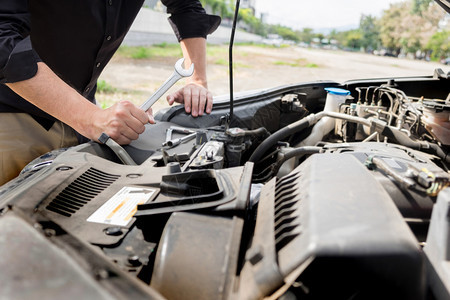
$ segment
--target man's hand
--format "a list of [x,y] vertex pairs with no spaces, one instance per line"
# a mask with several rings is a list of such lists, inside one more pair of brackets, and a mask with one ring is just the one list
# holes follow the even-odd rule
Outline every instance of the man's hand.
[[189,66],[193,62],[195,66],[193,75],[189,78],[187,78],[187,85],[181,89],[167,97],[167,100],[171,106],[175,102],[184,103],[186,113],[190,113],[194,117],[201,116],[205,113],[211,113],[213,104],[213,96],[208,90],[206,74],[206,38],[186,38],[181,41],[180,45],[182,49],[185,60],[185,66]]
[[190,83],[176,92],[171,94],[167,96],[167,100],[170,106],[175,102],[183,104],[184,103],[186,113],[191,113],[192,117],[202,116],[206,110],[207,114],[211,113],[213,104],[213,97],[211,93],[206,88],[199,84],[194,83]]
[[98,110],[94,112],[91,118],[92,122],[91,130],[89,132],[88,137],[96,141],[100,137],[101,133],[105,133],[118,143],[121,144],[128,144],[139,137],[139,134],[143,133],[145,129],[145,124],[150,123],[154,124],[155,122],[153,118],[151,107],[146,113],[129,101],[122,101],[104,110]]
[[30,102],[71,127],[84,136],[95,141],[100,137],[101,133],[106,133],[117,142],[120,144],[126,144],[137,138],[145,130],[144,125],[148,123],[154,123],[151,109],[146,113],[135,105],[128,101],[123,101],[116,104],[109,108],[104,110],[90,102],[59,78],[48,66],[43,63],[38,63],[38,71],[36,75],[30,79],[14,83],[7,84],[12,90]]

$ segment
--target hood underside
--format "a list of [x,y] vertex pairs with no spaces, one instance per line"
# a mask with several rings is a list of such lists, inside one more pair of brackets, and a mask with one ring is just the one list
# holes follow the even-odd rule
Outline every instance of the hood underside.
[[449,13],[450,13],[450,1],[444,0],[434,0]]

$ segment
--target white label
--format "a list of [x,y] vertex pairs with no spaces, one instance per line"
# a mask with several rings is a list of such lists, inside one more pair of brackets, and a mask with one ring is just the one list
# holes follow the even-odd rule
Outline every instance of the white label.
[[137,205],[146,203],[156,191],[154,189],[131,187],[124,187],[105,203],[87,219],[88,222],[92,222],[120,226],[126,226],[130,221],[136,212],[137,210]]

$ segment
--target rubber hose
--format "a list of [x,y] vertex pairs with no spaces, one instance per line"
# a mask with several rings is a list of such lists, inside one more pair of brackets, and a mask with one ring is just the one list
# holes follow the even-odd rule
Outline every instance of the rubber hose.
[[325,115],[321,112],[317,114],[311,114],[306,117],[283,128],[279,130],[273,134],[261,143],[254,151],[249,159],[250,162],[255,162],[259,161],[264,154],[273,146],[277,144],[277,142],[295,133],[303,130],[307,128],[315,123]]
[[450,157],[447,152],[446,154],[443,149],[437,145],[421,141],[414,141],[404,133],[397,129],[387,125],[381,133],[383,135],[394,140],[398,143],[404,146],[417,150],[433,150],[429,151],[441,158],[445,163],[450,163]]
[[275,167],[274,165],[273,173],[277,174],[279,170],[284,163],[288,160],[292,158],[300,155],[309,154],[315,154],[320,153],[323,149],[322,147],[310,146],[306,146],[302,147],[296,148],[284,154],[283,158],[281,160],[277,161]]
[[313,154],[320,153],[323,149],[322,147],[310,146],[306,146],[302,147],[296,148],[286,153],[280,162],[281,162],[281,164],[290,159],[297,156],[305,154]]

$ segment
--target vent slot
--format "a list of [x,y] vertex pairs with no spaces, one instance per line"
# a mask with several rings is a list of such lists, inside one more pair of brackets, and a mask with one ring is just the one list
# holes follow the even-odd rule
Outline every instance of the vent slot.
[[116,181],[121,176],[106,173],[94,168],[90,168],[70,184],[51,201],[46,208],[48,210],[70,218],[77,211]]
[[299,177],[299,175],[298,173],[295,173],[287,175],[279,180],[276,184],[276,192],[277,194],[280,190],[281,189],[286,189],[287,185],[288,185],[295,182]]
[[301,191],[299,190],[298,181],[301,176],[298,172],[295,174],[291,174],[283,178],[276,184],[274,216],[275,226],[274,230],[275,234],[275,245],[278,252],[291,241],[301,234],[301,230],[300,213],[298,207],[301,200]]

